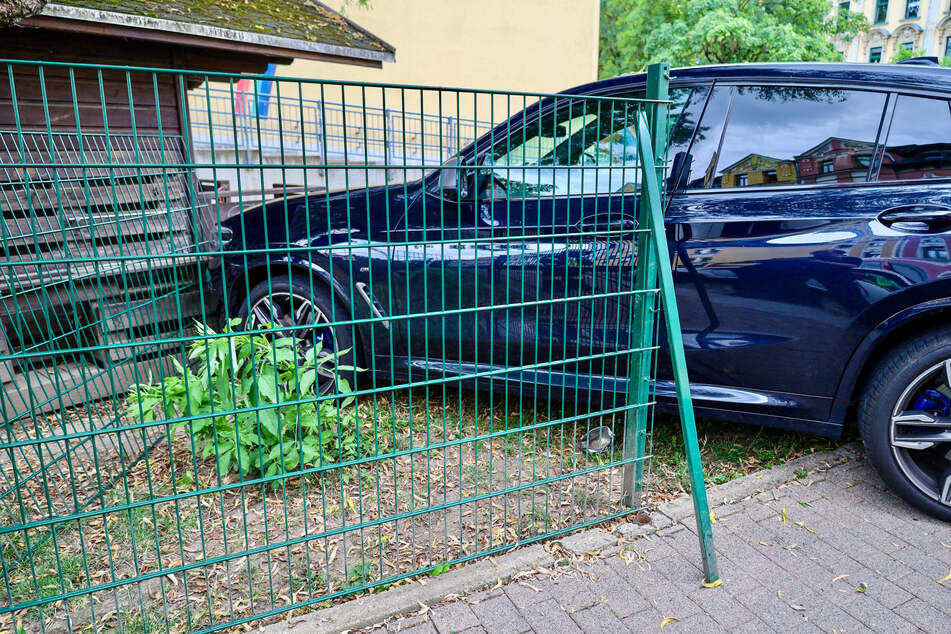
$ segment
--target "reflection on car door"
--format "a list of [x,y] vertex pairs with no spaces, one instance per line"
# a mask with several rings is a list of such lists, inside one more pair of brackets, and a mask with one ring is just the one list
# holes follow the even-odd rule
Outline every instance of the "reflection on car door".
[[[895,282],[868,268],[869,257],[861,254],[863,248],[882,250],[881,241],[895,240],[878,219],[879,213],[906,200],[907,188],[871,184],[896,99],[880,91],[799,86],[717,86],[700,125],[708,134],[690,149],[695,158],[685,179],[686,191],[673,195],[668,213],[669,222],[677,226],[679,261],[675,273],[694,396],[704,405],[772,414],[792,418],[828,408],[847,358],[856,343],[854,326]],[[950,192],[944,183],[921,201],[945,199]],[[812,385],[826,386],[819,394]]]

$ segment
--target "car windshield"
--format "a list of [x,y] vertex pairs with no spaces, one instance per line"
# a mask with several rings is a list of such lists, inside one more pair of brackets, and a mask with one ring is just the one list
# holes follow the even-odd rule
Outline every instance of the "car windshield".
[[637,139],[635,129],[637,109],[623,102],[588,102],[587,108],[562,108],[524,126],[493,147],[482,159],[480,174],[486,188],[482,193],[491,196],[491,186],[502,189],[510,197],[578,195],[632,191],[637,180]]

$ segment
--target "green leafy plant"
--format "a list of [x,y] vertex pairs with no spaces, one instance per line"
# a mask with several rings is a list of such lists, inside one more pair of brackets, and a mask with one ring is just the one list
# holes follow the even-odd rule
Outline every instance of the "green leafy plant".
[[[220,337],[207,325],[195,323],[199,337],[189,345],[188,368],[174,359],[175,373],[161,381],[134,385],[127,398],[126,411],[131,418],[147,422],[171,418],[170,433],[186,429],[192,447],[204,460],[214,454],[219,474],[232,471],[244,476],[251,472],[272,476],[310,465],[331,463],[357,458],[360,444],[357,416],[353,396],[316,400],[320,370],[335,366],[339,372],[355,369],[336,362],[350,350],[323,353],[320,343],[302,353],[297,337],[281,337],[278,331],[232,334],[241,320],[232,320]],[[337,377],[337,390],[341,395],[351,392],[349,382]]]
[[373,564],[365,562],[357,565],[349,571],[346,577],[346,581],[345,588],[354,588],[368,584],[374,579]]
[[890,60],[890,63],[896,63],[917,57],[925,56],[926,54],[925,50],[920,50],[901,48],[894,54]]
[[451,565],[447,562],[435,565],[429,573],[429,576],[434,577],[439,575],[444,574],[450,570]]

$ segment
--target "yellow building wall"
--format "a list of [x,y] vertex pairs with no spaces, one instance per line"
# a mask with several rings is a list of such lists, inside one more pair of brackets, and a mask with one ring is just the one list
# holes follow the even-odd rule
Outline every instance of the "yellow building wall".
[[738,187],[738,176],[745,173],[748,178],[747,186],[762,186],[765,182],[766,171],[776,170],[777,175],[777,184],[788,183],[795,183],[797,179],[794,164],[788,161],[780,162],[773,160],[754,156],[745,163],[722,175],[722,188]]
[[[259,189],[281,184],[337,189],[417,178],[427,166],[442,162],[473,140],[537,100],[532,96],[489,95],[473,91],[515,91],[540,94],[559,92],[597,79],[600,0],[373,0],[367,9],[352,2],[345,7],[347,17],[394,46],[396,61],[372,68],[299,59],[277,68],[276,74],[291,81],[276,81],[270,91],[270,107],[266,116],[255,117],[253,97],[248,96],[241,112],[235,107],[234,86],[212,81],[207,97],[204,86],[190,93],[193,128],[208,139],[213,128],[216,163],[237,161],[270,166],[263,179],[260,170],[206,169],[201,178],[230,181],[232,188]],[[387,168],[326,169],[319,167],[302,168],[301,146],[306,147],[306,163],[363,166],[391,165]],[[465,91],[378,87],[359,83],[459,87]],[[336,10],[344,0],[325,0]],[[204,153],[199,160],[211,162],[211,156]],[[358,82],[345,87],[339,82]]]
[[[306,78],[548,93],[556,92],[597,79],[600,0],[373,0],[367,9],[350,3],[345,10],[349,18],[396,47],[396,60],[376,69],[298,59],[289,66],[278,66],[278,75]],[[477,109],[479,119],[502,120],[510,108],[513,114],[521,108],[521,100],[494,103],[465,94],[460,95],[459,114],[469,117]],[[419,107],[419,95],[411,92],[386,91],[387,108],[411,110]],[[365,102],[377,106],[383,97],[379,89],[360,91],[348,90],[344,96],[349,103]],[[455,93],[443,93],[442,114],[455,112]],[[433,93],[425,97],[427,113],[437,114],[441,106]],[[340,101],[340,88],[327,86],[323,96],[329,101]],[[319,86],[305,86],[305,98],[321,98]]]

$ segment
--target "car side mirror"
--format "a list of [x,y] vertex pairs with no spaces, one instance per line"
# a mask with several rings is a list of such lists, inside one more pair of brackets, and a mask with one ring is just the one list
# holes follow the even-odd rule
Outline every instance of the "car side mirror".
[[454,200],[465,200],[469,193],[468,180],[465,169],[458,158],[453,158],[445,163],[440,171],[439,188],[439,193],[441,197]]

